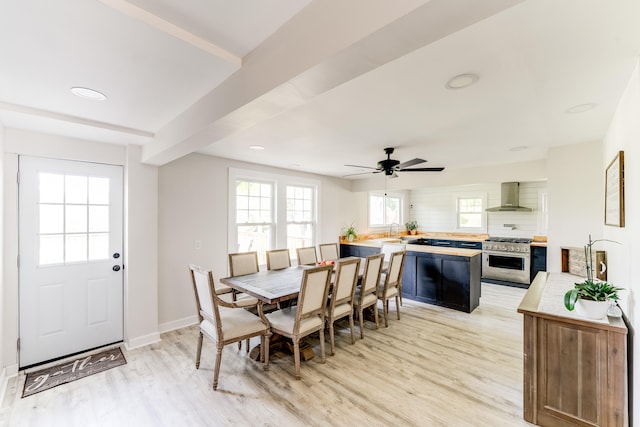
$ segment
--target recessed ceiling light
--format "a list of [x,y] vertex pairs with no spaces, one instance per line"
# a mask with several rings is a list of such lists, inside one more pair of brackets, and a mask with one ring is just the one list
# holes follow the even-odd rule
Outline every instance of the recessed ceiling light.
[[576,114],[585,112],[590,110],[596,107],[597,104],[593,103],[585,103],[583,104],[576,105],[572,107],[571,107],[566,110],[566,113],[572,114]]
[[527,147],[529,146],[516,146],[511,148],[510,147],[509,151],[517,152],[518,151],[523,151],[529,148]]
[[250,145],[249,148],[253,150],[264,150],[265,148],[264,146],[260,145]]
[[449,79],[445,86],[448,89],[452,89],[452,90],[465,88],[477,82],[479,78],[479,76],[475,74],[460,74]]
[[106,96],[102,93],[92,89],[81,87],[73,87],[69,90],[75,95],[86,99],[100,101],[106,100]]

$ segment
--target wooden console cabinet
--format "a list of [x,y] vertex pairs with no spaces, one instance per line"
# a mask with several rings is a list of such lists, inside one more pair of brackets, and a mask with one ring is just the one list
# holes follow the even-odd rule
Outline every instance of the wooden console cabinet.
[[575,284],[577,276],[560,273],[540,272],[530,287],[517,310],[524,315],[524,420],[542,426],[628,426],[627,347],[627,329],[622,319],[610,318],[595,321],[582,318],[564,308],[562,295]]

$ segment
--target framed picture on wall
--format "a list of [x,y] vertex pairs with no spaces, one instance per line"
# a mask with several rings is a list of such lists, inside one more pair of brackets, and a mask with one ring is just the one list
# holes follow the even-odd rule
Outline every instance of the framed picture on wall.
[[613,160],[606,168],[605,185],[605,225],[624,227],[625,214],[624,207],[624,152],[620,150]]

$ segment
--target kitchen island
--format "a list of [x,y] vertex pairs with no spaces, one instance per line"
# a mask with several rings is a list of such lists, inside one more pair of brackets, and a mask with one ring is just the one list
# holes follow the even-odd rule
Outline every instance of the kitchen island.
[[[482,250],[409,244],[405,244],[406,253],[402,284],[402,297],[413,300],[442,306],[470,313],[479,305],[480,293],[481,261]],[[341,242],[341,256],[357,256],[364,257],[380,252],[384,239],[375,239],[352,242]]]

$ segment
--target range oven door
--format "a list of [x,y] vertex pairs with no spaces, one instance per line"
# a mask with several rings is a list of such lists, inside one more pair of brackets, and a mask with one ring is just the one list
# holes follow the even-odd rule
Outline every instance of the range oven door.
[[482,277],[492,279],[507,281],[525,284],[530,284],[530,253],[524,253],[497,252],[489,251],[483,251]]

